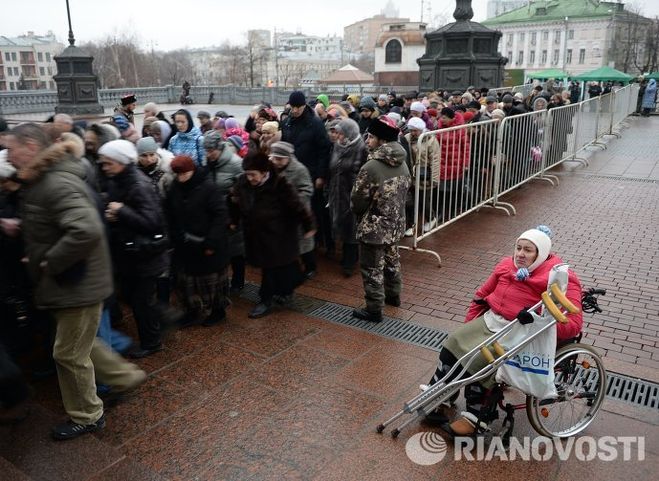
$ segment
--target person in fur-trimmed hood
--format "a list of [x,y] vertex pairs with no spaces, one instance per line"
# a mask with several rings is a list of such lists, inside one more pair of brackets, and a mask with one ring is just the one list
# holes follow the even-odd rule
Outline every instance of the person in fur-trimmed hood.
[[52,145],[47,135],[37,124],[27,123],[17,126],[6,139],[9,150],[9,160],[17,170],[18,178],[23,181],[21,204],[24,215],[22,230],[24,236],[28,270],[35,286],[35,303],[37,307],[49,310],[57,323],[53,354],[56,363],[63,404],[70,418],[69,422],[56,426],[52,431],[53,438],[61,440],[69,439],[104,428],[105,423],[102,401],[97,397],[95,380],[112,386],[114,391],[119,392],[135,388],[146,379],[146,374],[111,351],[96,335],[100,322],[103,302],[113,291],[110,258],[103,224],[90,189],[85,185],[83,164],[73,154],[78,153],[81,146],[67,139]]

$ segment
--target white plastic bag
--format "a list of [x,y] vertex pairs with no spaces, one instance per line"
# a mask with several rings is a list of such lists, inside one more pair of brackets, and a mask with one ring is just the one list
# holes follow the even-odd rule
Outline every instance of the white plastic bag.
[[[557,394],[554,383],[554,369],[556,346],[556,329],[552,327],[531,341],[514,356],[506,361],[498,369],[496,375],[496,381],[505,383],[523,392],[534,396],[540,399],[556,398]],[[550,316],[546,318],[533,313],[534,322],[526,325],[516,324],[507,335],[500,340],[501,345],[508,351],[523,340],[528,338],[554,319]]]
[[[552,327],[526,345],[519,353],[504,363],[498,370],[496,376],[497,382],[503,382],[539,399],[556,398],[557,394],[554,383],[554,366],[557,341],[556,328]],[[518,323],[500,340],[500,344],[507,351],[529,337],[554,320],[553,318],[543,307],[541,316],[533,312],[534,322],[524,325]],[[569,265],[565,264],[560,264],[553,267],[548,278],[548,290],[555,281],[559,287],[564,294],[567,290]]]

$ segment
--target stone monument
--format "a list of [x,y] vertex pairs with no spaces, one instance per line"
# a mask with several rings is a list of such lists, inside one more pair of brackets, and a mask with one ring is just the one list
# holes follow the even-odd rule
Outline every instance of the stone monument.
[[470,0],[456,0],[456,8],[453,15],[456,21],[434,31],[426,34],[426,53],[416,61],[420,67],[419,87],[421,92],[441,89],[450,90],[466,90],[468,86],[496,88],[502,85],[504,77],[504,66],[509,60],[498,53],[498,44],[502,34],[470,20],[474,17]]
[[68,0],[66,1],[69,26],[69,46],[59,55],[54,57],[57,67],[57,74],[52,77],[57,85],[58,104],[54,110],[58,113],[66,113],[72,115],[79,115],[100,114],[104,112],[104,107],[98,102],[97,76],[93,73],[92,64],[94,58],[75,45],[75,40],[72,30]]

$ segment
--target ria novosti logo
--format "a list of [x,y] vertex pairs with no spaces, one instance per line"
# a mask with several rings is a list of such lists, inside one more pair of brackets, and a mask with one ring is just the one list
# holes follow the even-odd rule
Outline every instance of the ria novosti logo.
[[[493,437],[488,440],[483,437],[456,437],[453,442],[453,461],[490,461],[495,459],[502,461],[546,461],[556,457],[563,461],[575,458],[580,461],[645,461],[645,438],[628,436],[605,436],[598,438],[587,436],[576,438],[572,437],[564,440],[555,438],[535,437],[511,438],[507,449],[501,437]],[[416,464],[427,466],[439,463],[446,457],[448,450],[447,444],[439,434],[432,432],[422,432],[414,435],[408,440],[405,447],[407,456]]]

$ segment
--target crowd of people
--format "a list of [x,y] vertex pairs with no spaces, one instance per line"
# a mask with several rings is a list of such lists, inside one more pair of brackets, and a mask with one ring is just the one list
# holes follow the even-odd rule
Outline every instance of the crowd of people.
[[[565,105],[573,101],[571,90],[560,91],[551,83],[534,88],[531,94],[489,93],[487,89],[421,94],[366,96],[348,95],[333,101],[325,94],[309,100],[302,91],[293,92],[283,113],[266,104],[256,106],[244,123],[225,112],[197,112],[196,118],[185,108],[166,116],[154,102],[145,104],[141,131],[135,126],[136,96],[126,95],[108,121],[89,123],[58,113],[42,124],[24,123],[9,130],[4,122],[0,126],[0,253],[0,355],[3,383],[0,387],[0,405],[7,409],[20,404],[30,390],[10,357],[27,346],[16,340],[28,337],[53,360],[69,421],[53,428],[55,439],[69,439],[105,426],[101,395],[116,397],[141,385],[147,375],[123,356],[140,359],[163,350],[163,331],[198,324],[211,328],[226,319],[231,298],[244,288],[246,263],[261,270],[260,300],[248,314],[253,318],[269,315],[277,305],[290,305],[296,287],[317,275],[317,252],[336,259],[343,276],[351,277],[359,265],[367,304],[353,313],[359,319],[380,323],[384,304],[399,306],[402,282],[397,245],[404,235],[410,235],[415,223],[410,209],[415,171],[431,192],[436,184],[456,185],[474,160],[468,148],[472,139],[462,131],[426,136],[419,146],[420,134],[436,129],[488,121]],[[137,344],[115,329],[129,309],[137,327]],[[432,213],[422,220],[426,228],[438,219]]]

